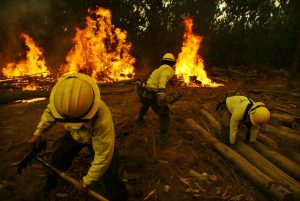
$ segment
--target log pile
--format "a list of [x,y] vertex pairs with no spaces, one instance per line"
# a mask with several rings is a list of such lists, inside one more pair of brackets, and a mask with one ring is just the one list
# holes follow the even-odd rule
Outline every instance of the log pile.
[[[258,140],[264,143],[257,142],[251,147],[240,141],[232,148],[231,148],[224,144],[211,134],[213,132],[217,134],[220,123],[212,116],[210,112],[206,110],[206,111],[200,113],[205,117],[209,124],[201,122],[204,125],[209,125],[208,129],[202,127],[193,120],[189,119],[186,120],[187,124],[192,128],[198,131],[200,135],[212,145],[214,149],[234,164],[244,173],[247,178],[263,191],[277,200],[293,200],[293,198],[300,198],[300,165],[286,157],[273,149],[278,149],[278,144],[271,136],[272,134],[283,138],[292,140],[300,143],[300,134],[298,130],[292,129],[292,126],[291,122],[297,121],[297,118],[284,115],[272,115],[272,117],[275,122],[284,123],[291,126],[291,129],[284,126],[275,126],[267,124],[261,128],[264,133],[260,133]],[[274,183],[278,188],[272,188]],[[222,135],[229,135],[226,133],[222,133]],[[271,185],[268,187],[265,185]]]

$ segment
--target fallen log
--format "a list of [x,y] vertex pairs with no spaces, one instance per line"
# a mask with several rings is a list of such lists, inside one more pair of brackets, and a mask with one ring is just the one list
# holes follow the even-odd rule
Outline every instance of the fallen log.
[[[50,91],[46,90],[42,90],[22,91],[15,91],[11,92],[8,90],[4,90],[6,91],[5,93],[3,89],[0,94],[0,104],[3,104],[12,103],[18,100],[26,100],[36,98],[49,98],[50,94]],[[128,93],[134,91],[134,88],[132,87],[130,88],[123,89],[109,90],[100,90],[100,94],[103,95],[117,94]]]
[[300,198],[300,183],[299,183],[295,180],[286,174],[277,167],[272,163],[266,159],[242,141],[238,141],[236,144],[235,149],[240,154],[261,171],[268,176],[278,182],[284,187],[294,194],[296,197]]
[[232,149],[221,142],[219,140],[209,133],[192,119],[187,119],[186,122],[189,126],[198,131],[200,135],[210,143],[216,151],[217,151],[230,161],[235,164],[237,168],[243,172],[245,176],[249,178],[253,183],[253,184],[258,186],[262,190],[270,196],[278,200],[294,200],[294,196],[290,192],[290,191],[285,188],[277,182],[266,175],[250,163],[240,155]]
[[299,123],[299,118],[295,118],[288,115],[276,113],[271,113],[271,120],[274,120],[290,127],[295,129],[299,129],[300,128]]
[[298,118],[300,118],[300,111],[293,108],[284,107],[276,105],[270,107],[271,110],[275,110],[283,112],[294,116]]
[[217,134],[220,134],[221,132],[221,126],[219,122],[215,119],[216,118],[212,116],[206,109],[202,108],[201,110],[200,108],[200,113],[207,119],[209,123],[214,129],[215,131],[216,129]]
[[261,132],[260,132],[258,136],[258,141],[259,141],[269,146],[270,147],[275,148],[273,149],[278,149],[279,146],[277,142],[271,138],[269,137],[265,134]]
[[293,161],[292,161],[279,153],[258,142],[256,142],[254,146],[257,151],[268,159],[282,170],[286,172],[291,176],[294,178],[299,180],[300,182],[300,165],[299,165]]
[[300,143],[300,135],[296,135],[298,134],[293,132],[292,133],[282,128],[273,126],[268,124],[264,124],[266,125],[262,126],[261,131],[267,133],[273,134],[279,136],[279,137],[295,141],[295,142]]
[[138,79],[134,78],[133,79],[129,79],[117,81],[109,82],[103,82],[97,83],[99,87],[110,86],[121,84],[130,84],[136,81],[138,81]]

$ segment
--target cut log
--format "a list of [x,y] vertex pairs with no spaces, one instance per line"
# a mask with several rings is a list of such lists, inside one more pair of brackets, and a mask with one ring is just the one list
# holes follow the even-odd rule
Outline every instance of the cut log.
[[300,129],[299,123],[299,119],[297,118],[292,117],[288,115],[276,113],[271,113],[271,120],[274,120],[279,122],[292,128],[296,129]]
[[271,138],[269,137],[265,134],[261,132],[260,131],[258,138],[259,141],[269,146],[270,147],[275,148],[273,149],[278,149],[279,146],[277,142]]
[[244,157],[251,163],[260,170],[267,175],[273,179],[278,182],[284,187],[293,193],[296,197],[300,198],[300,183],[295,180],[286,174],[277,167],[272,163],[266,159],[249,146],[243,142],[239,140],[236,144],[235,150]]
[[198,131],[200,135],[210,143],[216,151],[217,151],[230,161],[235,164],[237,168],[241,170],[253,183],[253,184],[258,186],[259,188],[272,197],[278,200],[294,200],[294,196],[290,192],[290,191],[285,188],[277,182],[266,175],[250,163],[240,155],[232,149],[221,142],[219,140],[209,133],[192,119],[187,119],[186,122],[189,126]]
[[282,138],[292,140],[298,143],[300,143],[300,136],[293,132],[291,133],[286,130],[283,128],[277,127],[267,124],[266,124],[261,128],[262,132],[273,134],[278,136]]
[[271,110],[275,110],[283,112],[294,116],[298,118],[300,118],[300,111],[293,108],[283,107],[278,105],[274,105],[273,108],[271,105],[270,109],[271,107]]
[[208,111],[203,108],[201,110],[200,108],[200,113],[207,119],[209,123],[214,129],[217,133],[218,134],[222,133],[221,132],[221,126],[219,122],[215,119],[216,118],[212,116]]
[[258,142],[256,142],[254,147],[257,151],[268,159],[282,170],[284,171],[294,178],[300,181],[300,165],[299,165],[293,161],[292,161],[279,153]]

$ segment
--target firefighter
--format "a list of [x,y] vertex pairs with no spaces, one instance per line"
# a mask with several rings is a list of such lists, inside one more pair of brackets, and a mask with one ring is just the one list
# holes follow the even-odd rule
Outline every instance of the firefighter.
[[[116,200],[120,201],[127,200],[128,194],[125,186],[120,179],[118,175],[119,160],[118,152],[115,146],[115,132],[111,114],[107,106],[100,98],[100,91],[95,81],[90,76],[80,73],[66,74],[58,80],[51,92],[50,101],[42,116],[35,132],[27,142],[34,147],[40,140],[42,135],[46,133],[56,122],[61,122],[64,126],[66,133],[55,143],[51,160],[52,165],[65,172],[71,165],[73,160],[83,147],[87,147],[92,151],[93,159],[91,166],[81,181],[78,187],[81,192],[85,192],[86,188],[99,180],[104,186],[105,192],[101,192],[110,200]],[[53,172],[46,169],[47,178],[42,186],[41,191],[45,194],[51,191],[56,185],[58,181],[58,176]]]
[[175,58],[172,53],[165,53],[162,58],[162,65],[153,71],[147,80],[142,83],[141,88],[139,95],[140,96],[141,106],[139,112],[139,116],[137,120],[138,124],[144,122],[143,118],[146,114],[150,106],[159,116],[160,128],[160,140],[159,140],[161,147],[165,146],[167,142],[167,134],[169,126],[169,109],[167,103],[167,97],[165,91],[166,85],[170,79],[174,76],[175,72],[174,70]]
[[240,122],[246,125],[247,129],[246,138],[246,143],[254,143],[258,136],[260,130],[260,126],[268,121],[270,117],[270,113],[264,103],[260,102],[255,102],[247,97],[243,96],[231,96],[226,98],[226,105],[227,109],[231,114],[230,124],[229,141],[229,145],[234,145],[236,142],[236,137]]

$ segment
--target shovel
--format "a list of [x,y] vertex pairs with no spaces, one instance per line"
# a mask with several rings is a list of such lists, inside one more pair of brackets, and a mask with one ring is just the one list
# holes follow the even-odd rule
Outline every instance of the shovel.
[[[53,171],[63,179],[70,183],[76,187],[80,185],[80,183],[75,179],[56,168],[52,165],[38,156],[38,155],[41,151],[45,149],[46,145],[46,141],[44,140],[42,140],[35,149],[34,149],[25,156],[20,162],[18,166],[17,171],[20,175],[22,174],[22,170],[34,159],[36,160]],[[108,199],[107,199],[91,189],[87,189],[87,194],[100,201],[108,201]]]

